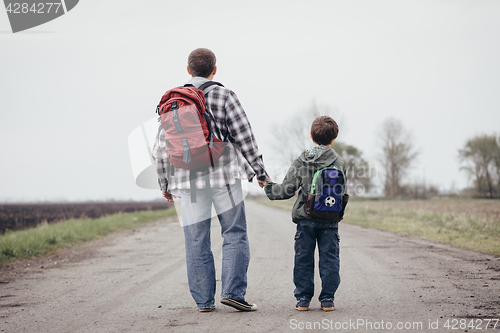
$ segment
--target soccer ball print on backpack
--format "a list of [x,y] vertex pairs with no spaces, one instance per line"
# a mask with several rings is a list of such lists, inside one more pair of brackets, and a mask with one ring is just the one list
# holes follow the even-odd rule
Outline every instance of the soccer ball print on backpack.
[[306,213],[310,215],[313,218],[330,221],[338,221],[342,220],[346,206],[348,201],[349,195],[345,193],[345,176],[343,172],[335,166],[335,162],[330,166],[319,170],[315,172],[312,182],[310,192],[307,198],[306,207]]
[[166,92],[163,96],[157,108],[157,113],[159,114],[162,126],[165,130],[166,134],[166,150],[169,157],[169,162],[176,168],[191,170],[212,166],[219,159],[223,152],[225,147],[225,143],[215,136],[212,129],[210,117],[205,108],[205,97],[204,90],[213,85],[223,86],[219,82],[210,81],[197,88],[193,86],[189,85],[172,89]]

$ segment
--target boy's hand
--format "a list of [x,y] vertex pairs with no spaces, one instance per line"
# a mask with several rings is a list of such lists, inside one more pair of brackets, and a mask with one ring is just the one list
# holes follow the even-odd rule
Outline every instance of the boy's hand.
[[271,178],[268,178],[264,181],[258,180],[258,183],[261,188],[265,188],[264,187],[268,182],[272,182]]
[[165,190],[166,191],[162,191],[163,198],[168,202],[173,203],[174,203],[174,200],[172,195]]

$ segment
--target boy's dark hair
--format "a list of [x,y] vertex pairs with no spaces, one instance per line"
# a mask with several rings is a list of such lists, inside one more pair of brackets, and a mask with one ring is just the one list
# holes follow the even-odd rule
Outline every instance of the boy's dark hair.
[[329,145],[331,141],[337,137],[339,130],[338,124],[331,117],[327,116],[320,116],[315,119],[312,124],[311,128],[311,132],[312,140],[316,143],[322,145]]
[[198,76],[206,78],[210,76],[215,68],[216,62],[216,57],[214,53],[210,50],[205,48],[200,48],[193,50],[190,54],[188,58],[188,65],[192,76]]

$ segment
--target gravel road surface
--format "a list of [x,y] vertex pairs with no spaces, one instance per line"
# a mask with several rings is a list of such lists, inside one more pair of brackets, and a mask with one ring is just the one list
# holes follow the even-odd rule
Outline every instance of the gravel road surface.
[[[294,309],[293,285],[292,281],[294,225],[288,212],[247,201],[246,205],[251,252],[247,300],[260,306],[258,311],[249,313],[239,312],[216,301],[216,311],[200,314],[189,293],[186,274],[183,233],[176,219],[160,221],[132,231],[127,231],[97,240],[46,258],[30,260],[0,268],[0,331],[7,332],[307,332],[311,331],[360,332],[500,332],[500,262],[499,258],[412,238],[341,223],[341,283],[337,293],[334,312],[322,312],[317,297],[312,301],[310,311],[300,313]],[[213,220],[212,243],[219,278],[222,241],[218,222]],[[320,289],[320,279],[316,274],[316,297]]]

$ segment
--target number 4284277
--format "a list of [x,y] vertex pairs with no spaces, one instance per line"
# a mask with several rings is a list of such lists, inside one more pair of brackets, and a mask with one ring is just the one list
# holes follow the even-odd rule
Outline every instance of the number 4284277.
[[7,7],[6,6],[6,11],[9,13],[21,14],[32,13],[40,14],[47,13],[58,13],[62,3],[45,3],[39,2],[41,3],[35,3],[31,5],[27,3],[9,3]]

